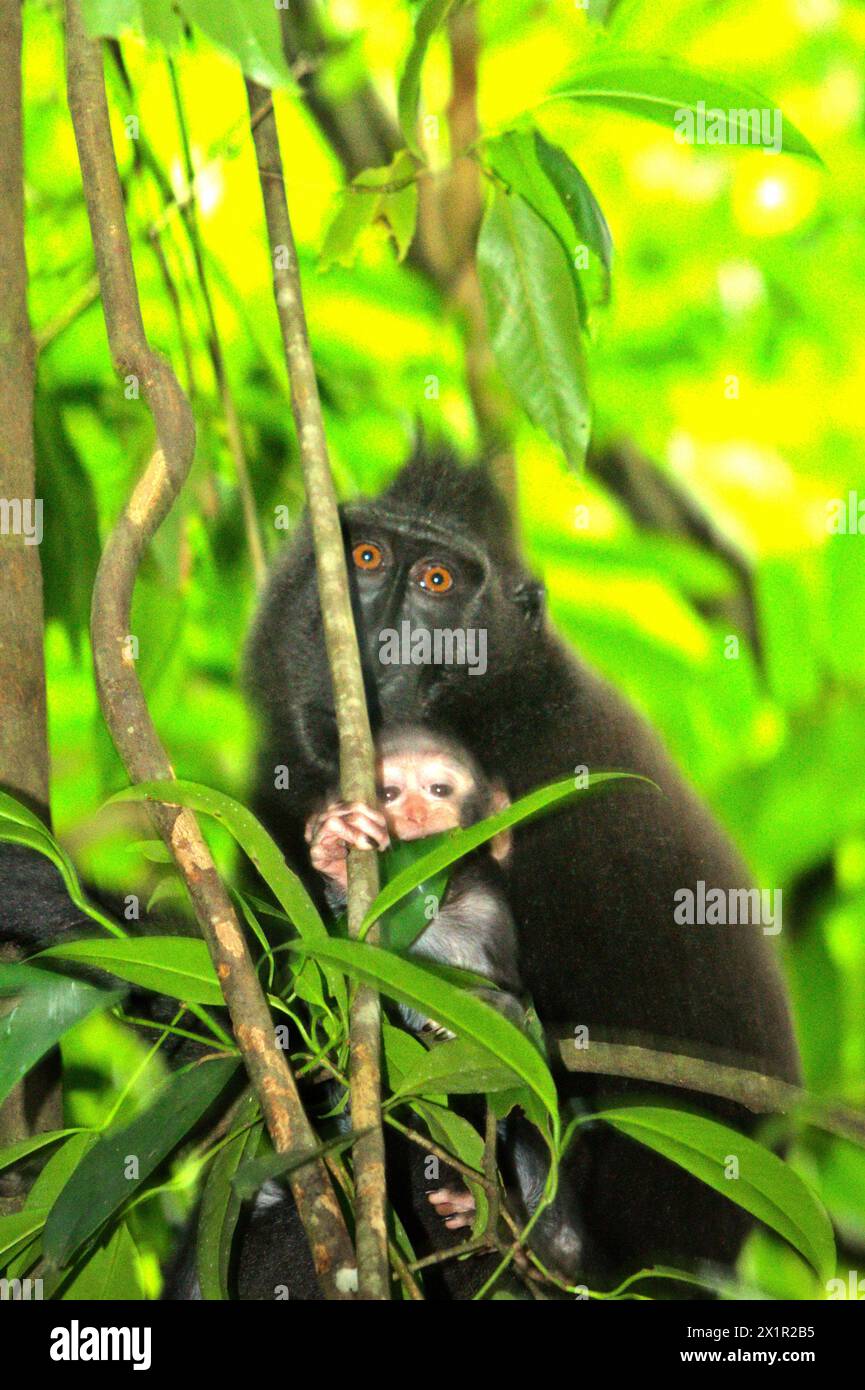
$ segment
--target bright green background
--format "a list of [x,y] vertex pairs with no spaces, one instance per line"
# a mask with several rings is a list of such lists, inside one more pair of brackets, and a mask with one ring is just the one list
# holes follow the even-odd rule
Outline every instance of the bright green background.
[[[544,107],[540,124],[578,162],[606,213],[616,245],[612,307],[596,321],[591,367],[597,438],[627,437],[685,486],[752,563],[766,662],[759,672],[745,643],[729,658],[730,622],[705,620],[695,603],[731,592],[734,578],[717,559],[683,544],[646,539],[594,481],[568,474],[551,443],[524,421],[517,437],[523,535],[561,630],[648,714],[741,846],[762,885],[784,889],[784,951],[810,1085],[862,1101],[865,1048],[865,535],[830,535],[826,504],[865,487],[862,434],[865,369],[860,343],[865,312],[864,5],[833,0],[750,0],[630,5],[624,0],[615,31],[628,44],[733,74],[776,99],[822,154],[825,168],[791,157],[681,146],[661,127],[595,108]],[[120,879],[143,863],[116,846],[129,841],[128,824],[98,813],[104,798],[126,781],[98,718],[86,641],[87,608],[98,549],[149,449],[152,425],[141,402],[127,401],[110,367],[99,303],[77,310],[95,271],[65,95],[60,26],[51,8],[26,7],[27,188],[31,313],[39,341],[38,492],[46,501],[45,566],[54,819],[82,868]],[[239,653],[255,600],[232,467],[202,331],[203,314],[181,221],[146,174],[135,174],[123,118],[135,109],[148,142],[182,194],[182,162],[165,61],[132,36],[123,45],[135,92],[134,109],[109,66],[117,153],[125,176],[145,325],[191,391],[199,435],[193,477],[141,574],[133,626],[150,707],[179,775],[245,795],[253,733],[238,690]],[[280,93],[276,103],[334,470],[343,495],[378,490],[407,454],[417,417],[469,453],[475,444],[458,327],[426,283],[396,261],[383,229],[371,228],[357,266],[320,271],[317,258],[342,174],[295,96]],[[199,36],[178,61],[192,139],[208,272],[269,552],[285,542],[272,523],[277,505],[299,515],[301,491],[242,81],[233,63]],[[482,6],[481,121],[491,131],[536,104],[582,52],[588,19],[570,0],[502,0]],[[390,102],[410,38],[410,12],[394,0],[341,4],[333,15],[353,40],[332,80],[349,85],[369,69]],[[796,1162],[814,1180],[853,1249],[865,1247],[865,1159],[847,1145],[804,1145]],[[146,232],[158,218],[191,349],[191,384],[174,311]],[[424,108],[443,115],[449,89],[446,47],[437,38],[425,69]],[[782,1289],[805,1291],[803,1267],[777,1250],[771,1265]],[[440,379],[440,400],[424,397],[430,375]]]

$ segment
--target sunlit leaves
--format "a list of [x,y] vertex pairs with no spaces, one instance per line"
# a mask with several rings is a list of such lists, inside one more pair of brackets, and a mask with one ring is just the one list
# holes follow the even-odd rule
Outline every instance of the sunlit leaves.
[[398,111],[401,129],[408,148],[420,158],[421,152],[417,134],[422,69],[430,41],[435,32],[444,24],[450,14],[458,8],[463,0],[425,0],[421,7],[416,20],[413,40],[399,84],[398,95]]
[[273,4],[250,3],[238,4],[226,0],[153,0],[83,0],[85,21],[90,34],[117,37],[131,29],[172,51],[178,46],[183,36],[183,18],[198,26],[207,37],[235,59],[244,75],[270,87],[293,85],[293,79],[282,50],[279,12]]
[[406,149],[398,153],[389,165],[364,170],[339,194],[336,209],[325,235],[321,256],[322,269],[326,269],[335,264],[352,265],[356,258],[364,232],[379,220],[387,225],[393,237],[399,260],[403,260],[412,241],[416,223],[418,199],[414,160]]
[[590,413],[586,363],[581,335],[579,305],[569,265],[559,239],[523,198],[496,191],[482,226],[476,256],[493,350],[504,378],[530,418],[552,438],[575,469],[582,466],[589,437]]
[[558,236],[570,266],[581,307],[586,301],[602,303],[608,298],[612,255],[612,239],[604,216],[585,179],[564,151],[546,140],[538,130],[508,131],[483,145],[483,158],[511,191],[520,195]]
[[[687,130],[686,117],[710,113],[710,119],[717,117],[724,144],[752,143],[752,112],[773,114],[779,109],[767,97],[743,84],[715,74],[706,74],[681,64],[654,55],[611,52],[607,57],[595,59],[572,69],[555,88],[555,97],[576,102],[598,103],[678,129]],[[782,131],[781,146],[784,152],[820,159],[812,145],[787,117],[778,112]]]

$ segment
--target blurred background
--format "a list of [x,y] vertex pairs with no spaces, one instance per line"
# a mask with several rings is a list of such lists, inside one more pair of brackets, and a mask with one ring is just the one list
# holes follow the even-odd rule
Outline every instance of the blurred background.
[[[655,6],[622,1],[610,29],[624,45],[732,74],[776,100],[819,151],[825,165],[785,155],[677,144],[669,129],[613,111],[546,103],[535,112],[542,130],[577,162],[607,216],[615,248],[611,304],[593,317],[589,365],[595,427],[586,473],[570,471],[551,442],[514,409],[510,419],[523,541],[562,632],[648,715],[742,849],[760,884],[784,890],[783,951],[809,1086],[857,1102],[865,1100],[865,463],[863,457],[865,274],[865,4],[835,0],[674,0]],[[175,87],[165,56],[130,34],[105,64],[146,327],[191,395],[199,435],[194,474],[141,571],[133,627],[151,711],[179,775],[245,796],[254,732],[239,689],[239,661],[256,594],[248,533],[209,340],[211,311],[234,403],[265,555],[277,552],[303,503],[242,75],[230,58],[198,31],[174,58]],[[144,867],[125,826],[98,809],[126,780],[98,714],[87,639],[90,592],[101,545],[150,448],[152,425],[141,401],[127,398],[110,365],[65,88],[61,23],[54,5],[25,6],[28,255],[31,315],[40,350],[37,408],[37,495],[44,497],[48,683],[55,828],[84,873],[117,886]],[[295,91],[275,99],[334,471],[343,497],[379,490],[409,453],[418,423],[470,459],[481,445],[467,390],[465,325],[412,256],[399,263],[386,226],[370,225],[346,265],[320,254],[346,176],[337,151]],[[539,103],[584,50],[594,16],[572,0],[500,0],[480,7],[479,114],[484,131],[496,131]],[[315,81],[336,109],[370,81],[388,111],[411,35],[411,11],[395,0],[343,0],[328,7],[327,48]],[[795,1165],[819,1187],[850,1258],[865,1271],[865,1155],[839,1140],[811,1135],[796,1148]],[[812,1277],[790,1249],[755,1236],[743,1270],[772,1291],[809,1297]],[[452,69],[443,37],[431,46],[422,88],[428,112],[447,108]],[[190,192],[177,95],[186,119],[203,273],[183,213]],[[93,1042],[87,1065],[115,1066]],[[434,159],[448,163],[446,123]]]

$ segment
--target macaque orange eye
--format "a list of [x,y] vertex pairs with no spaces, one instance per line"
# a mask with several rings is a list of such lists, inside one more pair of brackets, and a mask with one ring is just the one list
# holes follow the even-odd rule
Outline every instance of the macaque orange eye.
[[444,799],[450,797],[453,792],[453,787],[448,784],[431,784],[430,788],[430,792],[433,797]]
[[423,566],[417,576],[420,587],[429,592],[440,593],[448,592],[453,586],[454,580],[452,574],[444,565],[436,563]]
[[383,555],[379,546],[370,542],[363,542],[354,546],[352,554],[355,566],[359,569],[366,571],[371,571],[380,568],[383,562]]

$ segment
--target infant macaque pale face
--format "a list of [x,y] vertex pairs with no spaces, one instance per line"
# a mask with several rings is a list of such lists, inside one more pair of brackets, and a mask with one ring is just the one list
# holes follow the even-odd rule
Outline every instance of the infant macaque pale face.
[[466,767],[447,754],[433,751],[386,756],[380,760],[377,770],[380,801],[390,836],[403,841],[418,839],[460,826],[462,807],[473,788],[472,779]]
[[346,886],[346,858],[350,847],[386,849],[392,837],[398,840],[416,840],[460,826],[462,808],[473,787],[472,775],[467,768],[446,751],[420,749],[381,756],[377,765],[380,808],[374,808],[360,802],[351,804],[335,801],[307,822],[306,834],[313,868]]

